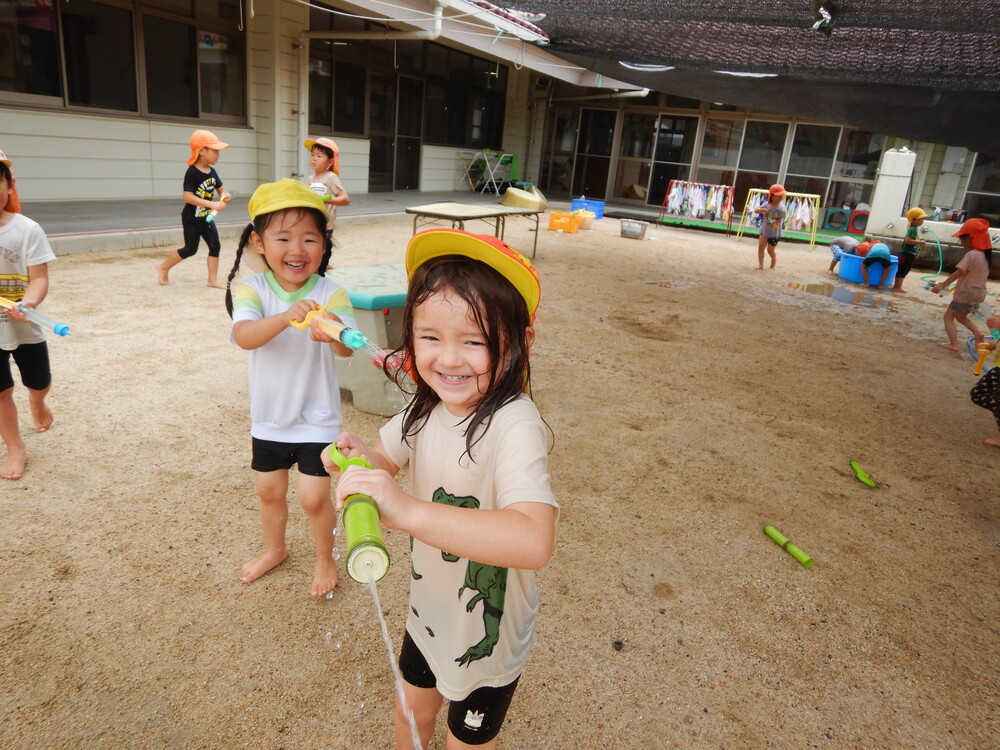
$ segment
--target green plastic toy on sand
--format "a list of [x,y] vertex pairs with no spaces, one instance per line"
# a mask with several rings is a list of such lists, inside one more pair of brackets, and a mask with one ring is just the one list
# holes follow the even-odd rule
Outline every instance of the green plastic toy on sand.
[[795,545],[786,537],[771,525],[765,525],[762,530],[767,535],[806,568],[810,568],[814,563],[811,557]]

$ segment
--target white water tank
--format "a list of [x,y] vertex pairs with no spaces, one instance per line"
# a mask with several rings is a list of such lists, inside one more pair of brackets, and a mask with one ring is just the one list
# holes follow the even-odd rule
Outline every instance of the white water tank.
[[877,173],[866,230],[866,234],[887,237],[901,237],[905,234],[907,223],[903,217],[907,209],[906,202],[917,154],[904,147],[900,149],[890,149],[883,154]]

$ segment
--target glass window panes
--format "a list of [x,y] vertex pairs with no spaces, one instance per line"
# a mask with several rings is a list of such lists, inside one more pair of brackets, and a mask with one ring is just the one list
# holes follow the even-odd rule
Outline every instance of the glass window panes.
[[68,97],[70,104],[100,108],[131,111],[138,110],[135,48],[133,38],[133,20],[131,11],[86,0],[60,0],[66,58],[73,61],[67,68]]
[[968,190],[978,192],[1000,194],[1000,158],[989,154],[979,153],[976,157],[975,163],[971,173]]
[[[583,109],[577,148],[579,153],[606,156],[611,156],[617,112],[608,110]],[[605,169],[605,178],[607,173]]]
[[738,164],[744,121],[736,121],[716,119],[708,119],[706,123],[701,156],[701,163],[719,166],[734,167]]
[[652,154],[652,146],[656,130],[657,116],[650,114],[625,113],[623,121],[621,138],[619,148],[619,155],[625,157],[643,158],[648,160]]
[[194,28],[188,24],[146,14],[143,18],[143,34],[146,72],[148,107],[149,113],[190,117],[197,117],[198,111],[197,79],[191,74],[191,64],[196,55],[195,49]]
[[746,131],[739,166],[741,170],[748,170],[762,172],[778,172],[780,166],[789,124],[773,122],[749,120],[746,124]]
[[203,30],[198,32],[198,60],[201,91],[201,108],[204,113],[235,116],[242,116],[244,112],[244,61],[242,36],[238,34],[222,34]]
[[838,177],[846,177],[860,179],[874,179],[885,140],[884,136],[878,135],[864,131],[850,130],[845,130],[842,137],[833,174]]
[[660,162],[676,162],[689,164],[692,160],[698,121],[696,117],[682,117],[660,116],[657,134],[654,159]]
[[327,59],[311,58],[309,74],[309,102],[308,106],[309,118],[309,123],[324,128],[330,128],[332,121],[333,77],[333,62]]
[[1,3],[0,8],[0,90],[34,95],[55,96],[61,95],[58,43],[56,32],[56,12],[54,6],[47,8],[38,3]]
[[361,134],[365,133],[366,70],[363,66],[355,65],[338,60],[335,64],[334,73],[333,104],[333,129],[338,132]]
[[795,130],[787,171],[790,174],[829,177],[832,168],[838,143],[840,129],[836,127],[799,124]]

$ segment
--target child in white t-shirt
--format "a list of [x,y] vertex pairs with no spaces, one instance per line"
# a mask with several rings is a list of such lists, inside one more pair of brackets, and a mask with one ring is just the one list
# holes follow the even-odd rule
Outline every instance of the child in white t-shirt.
[[[378,503],[383,525],[411,536],[410,606],[399,664],[404,683],[396,721],[396,746],[410,748],[415,730],[423,747],[429,747],[439,709],[448,698],[448,747],[456,742],[493,748],[533,641],[537,606],[535,572],[546,564],[553,551],[558,506],[551,490],[547,465],[549,431],[530,398],[528,349],[534,338],[534,315],[540,295],[539,279],[529,260],[494,237],[450,229],[432,229],[413,236],[406,253],[409,288],[403,318],[403,342],[397,353],[417,387],[410,405],[381,429],[379,442],[373,449],[346,432],[335,443],[347,456],[363,456],[375,469],[350,466],[341,476],[336,493],[338,507],[352,494],[370,495]],[[402,469],[409,469],[409,491],[404,491],[393,477]],[[404,718],[412,708],[413,726]],[[324,451],[327,470],[335,470]]]

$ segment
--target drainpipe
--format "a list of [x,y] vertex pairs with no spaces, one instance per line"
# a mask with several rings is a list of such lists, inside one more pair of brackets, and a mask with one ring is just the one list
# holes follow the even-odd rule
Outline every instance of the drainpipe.
[[536,100],[543,99],[553,102],[565,102],[582,101],[606,99],[629,98],[639,98],[647,96],[651,91],[647,88],[605,94],[576,96],[555,98],[549,99],[546,95],[534,97]]
[[292,176],[301,179],[305,173],[307,161],[303,148],[299,148],[307,137],[308,120],[309,52],[309,42],[314,39],[341,40],[418,40],[433,41],[441,36],[443,21],[443,11],[447,0],[432,0],[434,12],[430,30],[344,32],[300,31],[296,45],[299,51],[299,71],[298,106],[294,113],[297,119],[297,152],[300,156],[296,159],[297,171]]

